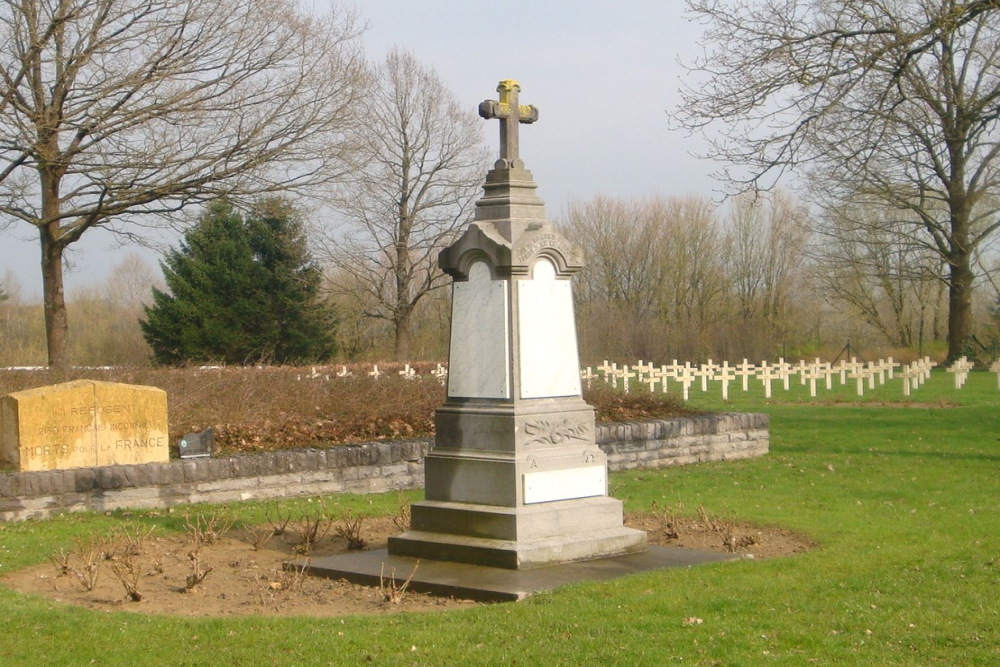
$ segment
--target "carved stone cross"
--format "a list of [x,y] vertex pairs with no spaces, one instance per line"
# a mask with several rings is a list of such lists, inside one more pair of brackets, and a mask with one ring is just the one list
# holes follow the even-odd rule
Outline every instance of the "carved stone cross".
[[518,98],[520,87],[517,81],[508,79],[500,82],[497,88],[500,97],[500,101],[486,100],[479,105],[479,115],[485,119],[500,119],[500,158],[494,165],[496,169],[511,168],[523,168],[524,164],[519,155],[518,123],[530,124],[537,121],[539,116],[538,109],[531,105],[519,105]]

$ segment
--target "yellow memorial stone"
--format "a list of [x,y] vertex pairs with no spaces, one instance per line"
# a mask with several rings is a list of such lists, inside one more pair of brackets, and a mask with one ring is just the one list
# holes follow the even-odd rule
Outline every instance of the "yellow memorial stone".
[[24,471],[44,470],[169,461],[169,449],[166,391],[153,387],[86,380],[68,382],[12,393],[0,400],[0,458]]

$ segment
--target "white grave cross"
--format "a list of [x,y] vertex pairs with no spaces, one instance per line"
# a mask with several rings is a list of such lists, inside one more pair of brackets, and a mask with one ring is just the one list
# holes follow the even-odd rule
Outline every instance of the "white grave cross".
[[745,393],[749,390],[748,383],[749,378],[754,376],[756,373],[756,369],[754,365],[749,363],[745,357],[741,363],[736,368],[735,375],[742,377],[742,388]]
[[722,389],[722,396],[723,400],[728,401],[728,387],[730,382],[736,380],[735,369],[728,365],[728,361],[724,361],[718,371],[716,379],[720,381]]

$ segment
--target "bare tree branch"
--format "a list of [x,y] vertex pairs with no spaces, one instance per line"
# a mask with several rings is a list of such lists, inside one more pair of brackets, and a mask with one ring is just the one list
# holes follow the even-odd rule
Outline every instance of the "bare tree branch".
[[723,175],[736,190],[767,188],[790,169],[806,179],[814,202],[831,209],[850,202],[867,209],[878,206],[892,211],[905,225],[893,227],[931,247],[949,267],[949,356],[956,356],[971,332],[974,255],[995,236],[1000,210],[990,195],[1000,183],[1000,2],[943,0],[758,0],[735,3],[718,0],[688,0],[689,9],[707,24],[705,39],[712,49],[690,67],[693,78],[674,117],[683,127],[706,134],[712,142],[709,154],[729,165]]
[[344,219],[340,228],[326,231],[329,260],[343,273],[350,275],[351,296],[366,316],[391,322],[395,330],[395,353],[398,358],[408,358],[412,315],[418,303],[431,292],[449,283],[437,266],[437,255],[471,218],[471,208],[488,166],[480,122],[473,110],[463,111],[433,71],[420,65],[411,54],[393,50],[376,70],[377,86],[362,112],[366,122],[352,138],[358,147],[350,181],[338,189],[332,205]]
[[0,108],[0,215],[36,226],[40,233],[50,364],[66,364],[66,324],[61,269],[63,251],[97,225],[128,235],[150,220],[223,195],[235,200],[312,187],[338,178],[344,170],[345,134],[356,121],[355,107],[364,83],[355,16],[347,11],[334,11],[324,18],[305,15],[292,0],[27,0],[0,0],[0,77],[5,89]]

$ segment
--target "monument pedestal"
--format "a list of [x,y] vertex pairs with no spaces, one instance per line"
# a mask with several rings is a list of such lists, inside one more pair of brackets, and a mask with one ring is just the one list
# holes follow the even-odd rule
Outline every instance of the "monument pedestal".
[[515,406],[486,402],[446,403],[437,413],[437,438],[434,450],[425,458],[426,500],[411,505],[411,531],[389,539],[389,552],[397,555],[519,569],[633,553],[646,549],[646,533],[624,527],[621,501],[607,497],[607,458],[594,442],[594,410],[579,398],[521,401]]
[[426,502],[414,504],[412,518],[414,524],[440,530],[411,530],[401,536],[390,538],[390,553],[394,555],[483,565],[508,569],[525,569],[639,552],[646,549],[646,533],[622,527],[622,504],[611,498],[586,499],[547,503],[543,506],[511,508],[455,503]]
[[448,398],[436,415],[436,445],[425,460],[426,500],[412,505],[411,530],[388,541],[388,554],[518,569],[614,556],[646,550],[646,533],[623,527],[622,503],[607,496],[607,458],[595,443],[594,410],[582,400],[570,278],[582,267],[582,253],[548,223],[531,175],[517,156],[517,123],[537,120],[537,109],[517,105],[517,82],[503,81],[500,86],[501,102],[487,101],[480,106],[481,116],[501,119],[501,157],[487,176],[484,197],[477,202],[476,219],[456,242],[440,254],[440,267],[454,278],[448,386]]

